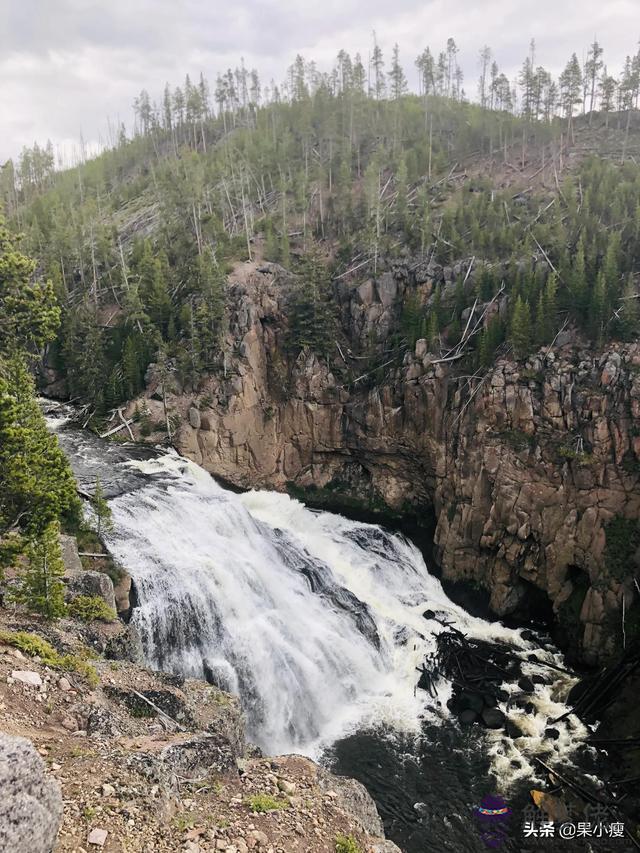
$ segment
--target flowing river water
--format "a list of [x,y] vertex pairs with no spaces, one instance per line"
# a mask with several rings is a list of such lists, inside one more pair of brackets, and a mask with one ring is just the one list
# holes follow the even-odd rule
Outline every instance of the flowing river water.
[[[376,799],[389,835],[407,852],[486,850],[473,826],[472,811],[486,793],[499,793],[512,804],[522,806],[532,779],[539,775],[533,756],[564,765],[581,753],[586,730],[574,715],[558,725],[557,739],[544,737],[549,720],[563,715],[572,677],[558,673],[552,683],[536,685],[533,714],[504,707],[525,732],[516,742],[500,732],[461,728],[446,709],[451,685],[441,682],[436,699],[416,688],[417,668],[433,647],[441,623],[422,616],[427,609],[471,637],[506,642],[525,657],[534,649],[550,662],[562,663],[555,649],[525,640],[520,631],[474,617],[449,600],[418,549],[401,535],[331,513],[314,511],[281,493],[252,491],[239,495],[224,489],[203,469],[170,451],[110,443],[49,417],[83,490],[90,491],[99,475],[113,514],[113,529],[106,544],[114,557],[133,577],[137,602],[131,617],[141,634],[149,667],[206,679],[242,697],[249,738],[269,754],[301,752],[329,764],[338,772],[361,779]],[[504,849],[531,851],[517,830]],[[526,672],[550,672],[526,663]],[[589,849],[565,844],[557,849]]]

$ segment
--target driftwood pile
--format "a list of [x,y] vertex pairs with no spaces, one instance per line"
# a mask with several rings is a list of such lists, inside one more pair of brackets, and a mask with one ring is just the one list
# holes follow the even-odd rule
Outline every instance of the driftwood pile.
[[[509,737],[519,737],[522,733],[497,705],[501,703],[513,704],[527,713],[534,713],[535,709],[530,700],[537,683],[547,683],[547,679],[541,675],[526,676],[522,671],[523,660],[514,650],[506,645],[469,638],[450,624],[443,623],[447,628],[436,637],[436,648],[432,654],[428,655],[419,670],[418,688],[427,691],[435,698],[437,681],[441,678],[447,679],[453,686],[453,694],[447,705],[463,725],[478,724],[489,729],[505,729]],[[517,683],[520,691],[513,693],[506,692],[501,685],[505,682]],[[547,737],[559,737],[557,730],[547,729]],[[543,663],[533,654],[528,657],[532,662]],[[431,612],[427,610],[426,618],[433,618]]]

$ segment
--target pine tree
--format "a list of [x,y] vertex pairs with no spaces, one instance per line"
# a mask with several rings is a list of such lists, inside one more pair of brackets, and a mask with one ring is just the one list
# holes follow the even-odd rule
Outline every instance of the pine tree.
[[574,314],[580,324],[584,323],[586,315],[588,295],[586,275],[586,268],[584,246],[582,239],[580,239],[577,248],[570,277],[569,287],[570,307]]
[[479,360],[482,367],[489,367],[493,365],[495,353],[498,348],[504,339],[504,327],[502,322],[498,316],[494,315],[480,335],[479,352]]
[[301,349],[309,348],[319,354],[328,353],[335,348],[334,341],[336,329],[336,322],[332,299],[331,284],[326,267],[316,246],[312,246],[310,250],[303,258],[292,307],[289,336],[289,344],[292,348]]
[[604,272],[600,271],[597,276],[595,284],[591,295],[588,316],[591,337],[598,347],[602,344],[603,336],[603,327],[605,320],[606,290]]
[[112,512],[105,498],[103,487],[99,475],[96,478],[93,494],[91,498],[91,504],[95,514],[97,522],[97,527],[96,532],[99,538],[103,531],[109,532],[112,528]]
[[638,296],[632,275],[629,275],[624,289],[620,314],[619,324],[620,334],[623,340],[634,340],[640,332],[640,308]]
[[33,381],[24,361],[17,355],[4,364],[5,377],[0,377],[0,539],[13,532],[28,535],[39,534],[50,522],[62,517],[74,523],[79,518],[79,505],[74,482],[67,460],[58,445],[56,437],[48,432],[43,416],[35,399]]
[[26,554],[28,565],[19,573],[19,586],[14,596],[31,610],[51,620],[61,617],[66,611],[64,599],[65,586],[62,580],[65,570],[59,542],[60,529],[58,521],[52,521],[44,529],[40,535],[31,539]]
[[135,397],[142,387],[145,368],[141,351],[139,336],[134,332],[127,336],[122,353],[122,372],[124,387],[128,398]]
[[16,351],[29,352],[42,349],[46,342],[53,338],[60,321],[60,310],[56,301],[51,281],[44,282],[34,276],[37,263],[18,251],[18,242],[5,227],[3,218],[0,214],[0,357]]
[[548,277],[545,285],[543,297],[543,321],[542,325],[543,331],[543,339],[544,343],[550,343],[554,337],[557,321],[557,277],[555,273],[551,272]]
[[531,345],[531,317],[529,305],[521,296],[518,296],[512,316],[510,332],[510,338],[516,358],[521,359],[526,358],[530,351]]
[[393,48],[391,69],[389,73],[391,97],[395,100],[399,100],[407,91],[407,80],[399,60],[399,50],[397,42]]

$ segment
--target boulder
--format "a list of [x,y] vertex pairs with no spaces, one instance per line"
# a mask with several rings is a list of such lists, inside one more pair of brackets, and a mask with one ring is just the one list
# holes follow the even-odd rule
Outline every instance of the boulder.
[[234,768],[237,755],[233,747],[223,734],[200,734],[168,746],[160,754],[160,760],[170,775],[174,775],[190,778],[195,778],[213,773],[220,773]]
[[101,572],[91,571],[87,571],[69,578],[67,584],[67,599],[70,600],[78,596],[84,596],[99,597],[103,599],[107,605],[115,611],[116,609],[116,603],[113,583],[108,575]]
[[127,573],[123,571],[116,584],[114,584],[114,593],[116,605],[116,611],[122,618],[126,619],[130,616],[131,606],[132,577]]
[[106,658],[113,660],[126,660],[139,664],[143,664],[144,660],[144,655],[141,637],[139,632],[136,626],[130,623],[124,627],[119,633],[109,638],[105,644],[104,653]]
[[193,406],[189,410],[188,416],[190,425],[194,429],[199,429],[201,425],[201,416],[199,410]]
[[474,711],[477,715],[482,712],[484,705],[483,699],[481,695],[476,693],[466,692],[461,695],[459,702],[461,708]]
[[486,727],[493,729],[498,729],[503,727],[505,723],[505,715],[499,708],[486,708],[482,713],[482,720]]
[[477,721],[477,715],[475,711],[469,709],[463,711],[459,716],[460,723],[464,725],[471,725]]
[[518,723],[511,719],[507,719],[505,725],[506,732],[508,736],[512,739],[516,739],[521,737],[525,734],[522,729]]
[[26,671],[16,670],[11,672],[11,677],[16,681],[26,684],[33,687],[40,688],[43,682],[41,677],[36,671]]
[[62,797],[59,783],[47,773],[44,763],[31,742],[23,738],[0,734],[0,790],[2,794],[0,801],[0,850],[28,853],[51,853],[56,839],[62,816]]

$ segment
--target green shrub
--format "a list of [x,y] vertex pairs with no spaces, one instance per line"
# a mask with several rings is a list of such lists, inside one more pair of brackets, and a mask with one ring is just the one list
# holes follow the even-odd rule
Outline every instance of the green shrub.
[[254,812],[264,813],[270,811],[286,809],[290,806],[286,800],[276,798],[268,794],[256,794],[245,799],[245,804]]
[[559,458],[574,461],[581,465],[593,465],[596,461],[595,457],[591,454],[577,451],[573,448],[565,446],[560,446],[557,451]]
[[361,849],[355,839],[350,835],[344,835],[340,834],[336,836],[336,843],[335,847],[336,853],[361,853]]
[[117,613],[99,596],[94,596],[80,595],[71,600],[68,606],[68,612],[70,616],[77,618],[85,622],[89,622],[97,620],[107,622],[114,622],[117,618]]
[[55,669],[75,672],[87,680],[91,687],[95,687],[99,682],[96,670],[88,661],[85,655],[74,655],[68,654],[62,655],[49,643],[37,635],[26,632],[11,632],[0,630],[0,642],[17,648],[25,654],[31,657],[38,657],[45,666]]

